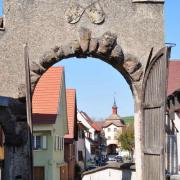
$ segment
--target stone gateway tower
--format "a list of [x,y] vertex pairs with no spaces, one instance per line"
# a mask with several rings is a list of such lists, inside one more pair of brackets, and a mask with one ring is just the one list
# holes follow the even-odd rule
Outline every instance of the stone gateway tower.
[[117,107],[115,99],[114,98],[114,103],[112,107],[112,113],[109,117],[108,116],[104,122],[102,127],[105,134],[107,149],[107,154],[119,154],[120,150],[120,146],[117,139],[117,133],[122,133],[125,128],[126,130],[126,125],[123,119],[119,116],[118,111],[118,107]]
[[30,141],[31,133],[31,97],[34,88],[40,77],[47,69],[60,60],[71,57],[94,57],[109,64],[119,71],[125,78],[131,89],[134,97],[135,111],[135,117],[136,175],[138,180],[161,180],[165,179],[164,159],[164,126],[166,83],[167,61],[169,53],[168,48],[164,47],[163,0],[54,0],[3,0],[3,14],[0,25],[0,80],[1,84],[0,89],[0,120],[5,136],[5,157],[3,178],[6,180],[14,180],[18,179],[27,180],[31,179],[32,166],[31,147]]

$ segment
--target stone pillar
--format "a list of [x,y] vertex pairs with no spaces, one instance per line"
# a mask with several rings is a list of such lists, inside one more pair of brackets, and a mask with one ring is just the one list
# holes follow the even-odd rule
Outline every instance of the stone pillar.
[[4,170],[3,179],[6,180],[31,180],[31,165],[30,161],[29,142],[27,141],[26,143],[20,146],[5,146],[5,153]]
[[30,132],[28,127],[26,117],[25,104],[20,102],[21,101],[11,99],[7,97],[0,97],[0,122],[4,132],[5,138],[4,150],[5,154],[4,165],[4,169],[2,177],[3,180],[32,180],[32,164],[31,143],[30,139],[31,135],[28,133]]
[[143,142],[142,135],[142,122],[143,124],[142,114],[140,92],[137,92],[135,87],[133,93],[134,93],[135,107],[134,122],[135,144],[135,156],[136,174],[137,180],[143,180],[143,155],[142,148]]

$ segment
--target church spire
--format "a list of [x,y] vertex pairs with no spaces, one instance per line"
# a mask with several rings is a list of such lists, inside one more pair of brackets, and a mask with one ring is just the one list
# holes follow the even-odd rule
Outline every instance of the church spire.
[[118,106],[117,108],[115,97],[114,98],[114,103],[112,107],[112,114],[117,114],[117,110]]

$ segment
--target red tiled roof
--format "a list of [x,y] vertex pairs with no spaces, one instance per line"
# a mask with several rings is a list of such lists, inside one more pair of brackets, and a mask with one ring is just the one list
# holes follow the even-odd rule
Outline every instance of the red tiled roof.
[[93,122],[92,127],[97,131],[101,131],[101,128],[95,123],[97,122]]
[[76,93],[75,89],[67,89],[66,92],[66,96],[67,108],[68,124],[68,130],[69,130],[68,134],[65,135],[64,138],[68,138],[69,140],[69,138],[73,139],[75,135],[75,126],[77,122],[76,121]]
[[96,124],[99,128],[100,129],[102,130],[103,126],[105,122],[106,121],[96,121]]
[[90,126],[91,124],[91,127],[94,122],[85,112],[81,111],[80,113],[84,116],[89,124]]
[[167,94],[169,95],[175,91],[176,90],[180,88],[180,60],[176,60],[174,61],[175,60],[169,62],[169,68],[168,83],[168,87]]
[[33,123],[36,124],[51,124],[55,123],[57,112],[58,114],[58,109],[60,93],[62,92],[60,92],[62,85],[63,81],[62,81],[64,69],[63,67],[51,67],[42,75],[35,88],[32,99],[32,105],[33,119]]
[[92,128],[93,128],[97,131],[101,131],[101,129],[95,124],[97,123],[93,121],[85,112],[81,111],[80,113],[86,118],[86,120]]

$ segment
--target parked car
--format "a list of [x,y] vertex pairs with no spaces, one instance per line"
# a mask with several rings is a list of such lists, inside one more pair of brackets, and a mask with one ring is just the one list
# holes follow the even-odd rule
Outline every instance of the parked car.
[[123,162],[123,160],[122,156],[117,155],[116,157],[115,155],[116,162]]
[[108,155],[108,160],[111,161],[116,161],[116,158],[115,160],[116,155]]

